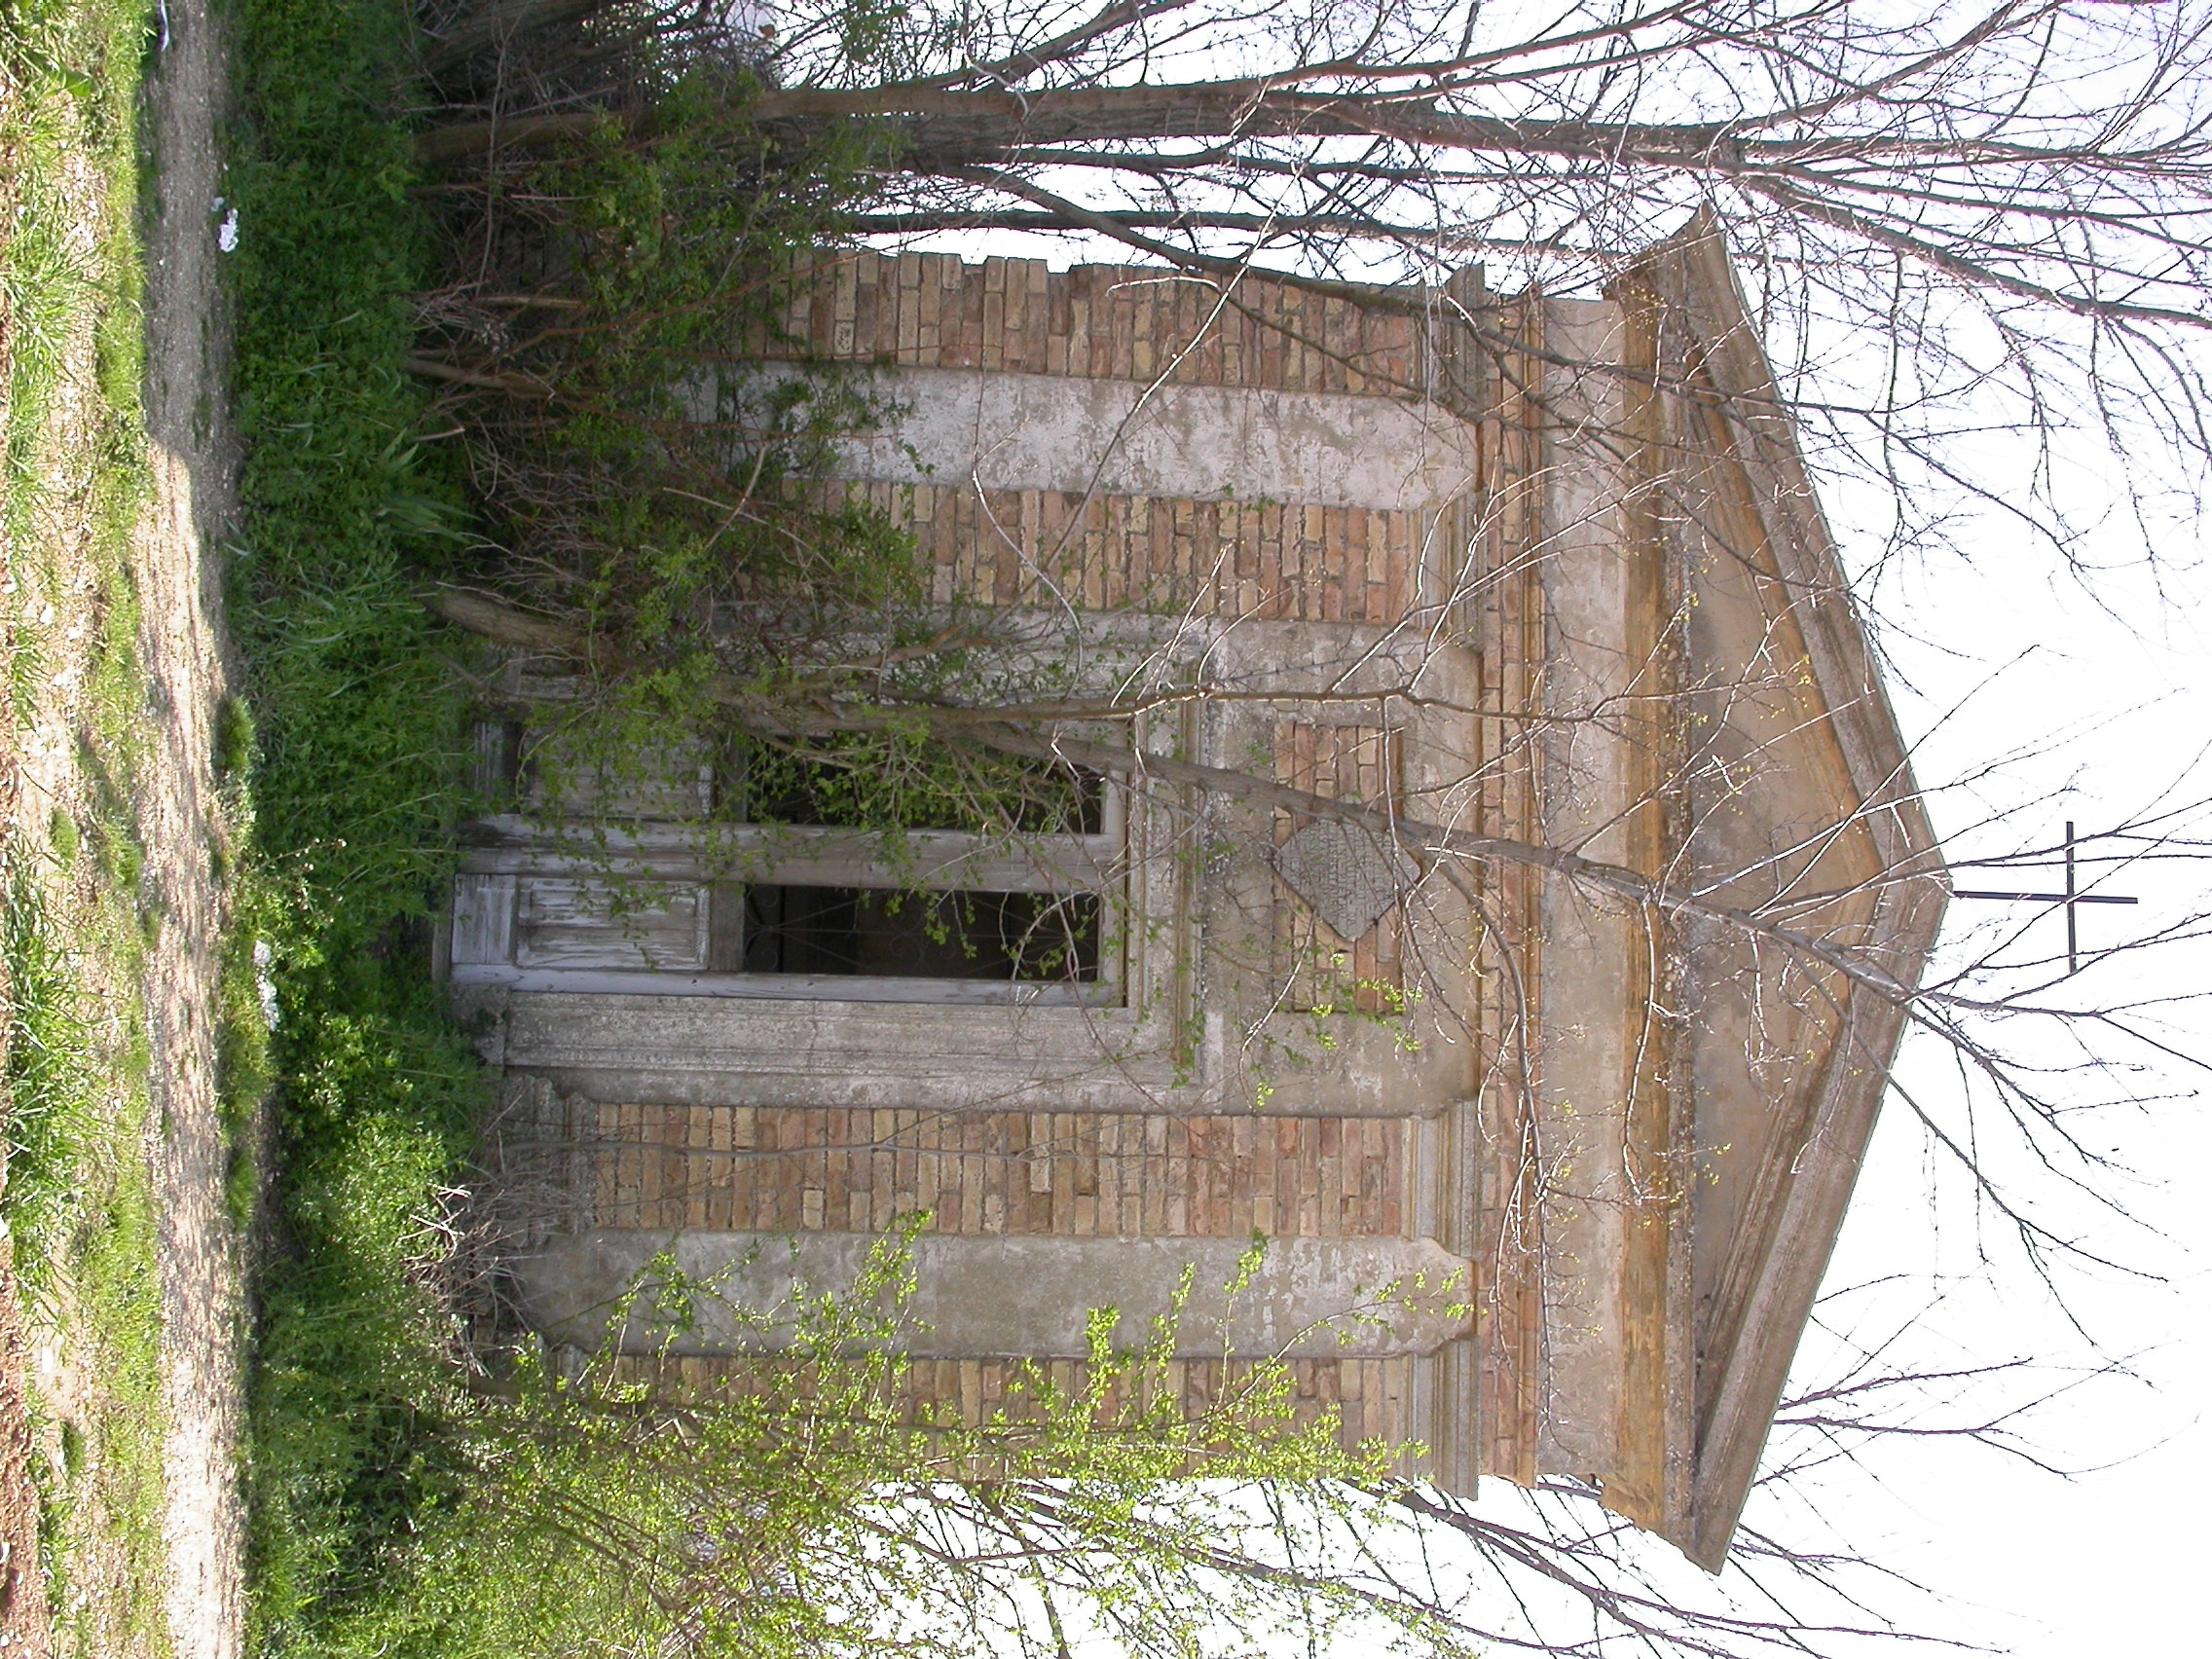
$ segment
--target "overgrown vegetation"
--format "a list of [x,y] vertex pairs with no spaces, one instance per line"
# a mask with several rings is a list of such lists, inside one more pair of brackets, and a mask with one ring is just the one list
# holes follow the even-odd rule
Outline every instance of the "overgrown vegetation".
[[[428,64],[425,199],[436,203],[441,282],[421,298],[417,372],[433,380],[483,537],[461,562],[466,587],[437,597],[444,615],[506,647],[543,656],[552,686],[502,683],[494,696],[529,726],[536,782],[571,810],[643,785],[687,741],[740,785],[700,805],[704,820],[1030,831],[1068,791],[1069,769],[953,739],[934,725],[930,711],[954,700],[1030,701],[1066,690],[1062,639],[1021,638],[945,590],[895,519],[822,478],[835,443],[885,413],[866,370],[813,361],[790,324],[895,154],[895,137],[871,123],[835,123],[801,139],[758,121],[764,43],[717,8],[660,0],[637,6],[430,8],[445,32]],[[876,29],[857,14],[844,50],[859,68],[882,48]],[[477,140],[492,129],[546,129],[545,140],[491,149]]]
[[[1449,1649],[1449,1623],[1344,1564],[1375,1548],[1365,1493],[1388,1478],[1382,1455],[1340,1452],[1330,1423],[1292,1411],[1283,1369],[1263,1364],[1194,1421],[1163,1385],[1169,1334],[1131,1356],[1099,1340],[1077,1381],[1026,1374],[1022,1406],[977,1425],[913,1419],[876,1292],[897,1301],[898,1258],[881,1255],[856,1297],[805,1303],[789,1359],[716,1396],[606,1351],[571,1370],[529,1344],[472,1351],[437,1280],[451,1203],[486,1101],[480,1073],[427,971],[427,943],[453,866],[474,708],[505,700],[581,772],[689,741],[736,747],[748,819],[1035,829],[1084,773],[947,731],[945,687],[974,704],[1062,692],[1030,642],[970,639],[884,523],[809,483],[824,443],[870,414],[866,384],[756,373],[788,285],[883,158],[881,135],[817,111],[762,127],[769,76],[718,6],[432,1],[445,44],[425,47],[404,0],[235,0],[241,97],[239,392],[250,457],[234,597],[252,712],[233,711],[218,746],[252,825],[240,933],[225,963],[223,1069],[234,1120],[274,1080],[280,1152],[252,1403],[254,1639],[262,1652],[543,1655],[689,1646],[744,1654],[996,1650],[1063,1653],[1103,1632],[1133,1652],[1191,1654],[1224,1622],[1309,1641],[1346,1617]],[[24,1231],[35,1267],[81,1240],[84,1079],[92,1033],[34,888],[10,889],[4,944],[31,997],[14,1020]],[[1033,109],[1014,85],[1046,58],[977,62],[972,28],[896,8],[857,5],[806,46],[909,79],[948,52],[962,59],[920,89],[974,83],[993,104],[980,141],[940,138],[939,178],[1002,190]],[[54,825],[56,861],[86,860],[114,917],[144,928],[125,731],[101,727],[93,809]],[[479,683],[479,648],[434,619],[424,598],[482,636],[563,660],[562,700]],[[67,240],[29,238],[8,293],[35,349],[46,305],[73,305]],[[27,70],[73,100],[104,96],[48,38],[59,0],[12,0]],[[1288,84],[1268,123],[1242,94],[1225,104],[1224,143],[1334,128]],[[144,1262],[142,1218],[124,1191],[97,1197],[124,1264]],[[663,1269],[646,1289],[673,1329],[714,1294]],[[11,403],[8,465],[52,405],[53,379]],[[424,174],[411,112],[445,119],[437,176]],[[102,357],[102,385],[135,378],[129,317]],[[490,118],[539,121],[531,144],[495,150]],[[1131,107],[1108,137],[1149,141],[1161,109]],[[1048,221],[1098,229],[1098,217],[1026,191]],[[1059,55],[1147,21],[1120,9]],[[1385,137],[1408,114],[1396,95],[1373,100]],[[1693,153],[1663,133],[1665,168]],[[1233,1483],[1193,1493],[1194,1468]]]
[[224,746],[233,766],[253,761],[253,839],[240,930],[242,948],[228,966],[227,995],[258,1002],[266,974],[276,1017],[267,1063],[278,1077],[275,1239],[257,1289],[261,1318],[248,1412],[252,1634],[261,1651],[314,1648],[323,1607],[358,1585],[375,1538],[409,1526],[416,1413],[446,1384],[437,1309],[409,1270],[424,1252],[420,1230],[462,1152],[481,1098],[476,1066],[427,973],[426,923],[450,864],[463,708],[450,663],[415,588],[437,547],[418,533],[454,497],[423,441],[424,394],[404,369],[414,328],[405,298],[425,282],[428,232],[409,187],[408,136],[393,118],[412,45],[407,10],[387,0],[246,0],[233,12],[241,109],[233,178],[245,235],[236,259],[237,370],[246,530],[233,568],[232,608],[251,708],[227,717]]
[[[590,693],[558,723],[567,763],[587,771],[672,740],[721,743],[748,700],[791,695],[796,663],[863,616],[921,628],[929,598],[907,540],[807,481],[824,440],[868,416],[866,386],[748,376],[732,355],[773,337],[788,284],[863,182],[866,133],[784,154],[744,121],[749,68],[678,29],[620,42],[627,97],[656,110],[648,130],[610,115],[458,191],[422,189],[401,108],[482,95],[465,57],[425,90],[405,8],[391,0],[242,0],[239,398],[249,456],[234,610],[247,662],[255,824],[249,913],[274,989],[280,1228],[264,1276],[251,1434],[253,1639],[261,1652],[569,1655],[676,1642],[743,1654],[864,1652],[904,1620],[927,1651],[965,1652],[982,1628],[1035,1633],[1036,1598],[1058,1596],[1169,1652],[1221,1602],[1198,1589],[1208,1553],[1271,1520],[1164,1502],[1190,1470],[1299,1481],[1324,1508],[1323,1477],[1381,1478],[1382,1455],[1338,1451],[1333,1417],[1296,1407],[1286,1366],[1258,1364],[1195,1419],[1161,1382],[1167,1338],[1131,1356],[1099,1345],[1080,1382],[1031,1377],[1026,1409],[975,1428],[914,1418],[879,1296],[902,1272],[891,1254],[854,1297],[807,1302],[796,1352],[756,1389],[689,1398],[608,1352],[578,1375],[549,1368],[533,1343],[470,1351],[437,1284],[450,1198],[485,1101],[476,1067],[426,969],[427,927],[453,865],[473,657],[423,604],[496,591],[500,613],[593,640],[571,662]],[[892,828],[958,801],[1011,826],[1069,827],[1092,806],[1066,769],[947,748],[917,721],[752,743],[746,813]],[[607,65],[551,30],[551,47],[517,69],[532,96],[558,95],[565,64]],[[940,616],[905,659],[940,677],[962,660]],[[1081,1542],[1062,1570],[1031,1547],[1051,1530]],[[657,1301],[711,1294],[660,1279]],[[986,1464],[988,1488],[947,1485]],[[949,1538],[977,1559],[946,1567]]]
[[[262,1650],[343,1650],[416,1605],[415,1573],[489,1512],[452,1505],[455,1434],[477,1435],[442,1306],[424,1282],[445,1185],[456,1178],[483,1100],[476,1067],[426,969],[427,923],[450,871],[468,713],[455,646],[421,602],[425,582],[479,573],[484,552],[462,531],[495,471],[530,467],[544,486],[499,527],[520,544],[533,523],[590,533],[596,561],[578,572],[603,608],[636,600],[627,638],[664,641],[710,592],[715,548],[694,512],[638,506],[665,495],[576,491],[578,481],[646,464],[673,356],[772,301],[774,286],[739,284],[708,305],[695,302],[734,240],[795,244],[821,216],[818,199],[764,213],[758,193],[702,216],[687,240],[637,241],[679,204],[687,211],[757,159],[735,129],[646,157],[590,135],[535,184],[582,204],[559,234],[622,255],[584,263],[579,281],[604,320],[638,309],[694,313],[647,330],[586,328],[537,355],[563,361],[564,402],[469,424],[466,452],[453,445],[454,400],[438,407],[408,366],[424,314],[440,315],[437,252],[467,226],[430,215],[414,183],[409,133],[393,117],[413,59],[409,13],[389,0],[248,0],[237,10],[244,122],[234,194],[249,231],[239,255],[239,387],[248,530],[237,563],[234,612],[247,666],[254,765],[254,845],[246,931],[264,941],[277,1016],[270,1059],[278,1080],[280,1235],[260,1288],[259,1360],[252,1398],[253,1621]],[[609,708],[607,748],[633,718],[661,714],[697,663],[666,648]],[[487,1574],[468,1595],[498,1598],[537,1571],[527,1556],[460,1549],[425,1607],[459,1593],[452,1569]],[[841,571],[896,583],[901,551],[840,521]],[[241,956],[227,980],[234,1001],[249,993],[252,966]],[[407,1640],[440,1652],[425,1623]],[[823,573],[783,568],[787,584]]]
[[[896,1650],[940,1659],[988,1651],[1050,1656],[1088,1633],[1134,1655],[1196,1654],[1224,1619],[1321,1637],[1341,1626],[1440,1638],[1418,1604],[1346,1585],[1322,1567],[1390,1466],[1387,1449],[1341,1450],[1333,1417],[1300,1412],[1289,1365],[1268,1359],[1234,1369],[1203,1407],[1190,1411],[1171,1376],[1180,1317],[1170,1313],[1120,1349],[1111,1316],[1094,1317],[1087,1363],[1022,1367],[1008,1405],[977,1423],[913,1402],[903,1308],[913,1283],[903,1239],[882,1240],[853,1285],[833,1297],[795,1286],[779,1305],[725,1300],[722,1281],[688,1278],[665,1251],[611,1311],[609,1342],[575,1368],[550,1367],[535,1346],[443,1392],[419,1474],[421,1496],[407,1533],[387,1536],[364,1566],[381,1593],[350,1596],[322,1630],[327,1651],[402,1656],[688,1652],[758,1659],[832,1659]],[[705,1322],[754,1327],[783,1350],[746,1374],[699,1383],[665,1347]]]

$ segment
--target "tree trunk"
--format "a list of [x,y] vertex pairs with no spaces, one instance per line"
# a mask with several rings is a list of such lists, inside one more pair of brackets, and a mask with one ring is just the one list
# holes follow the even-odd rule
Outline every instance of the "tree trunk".
[[[1431,100],[1273,91],[1267,82],[1236,82],[1083,89],[1028,94],[910,85],[856,90],[798,90],[767,93],[751,112],[763,128],[802,140],[818,137],[838,122],[882,120],[903,135],[902,161],[925,172],[1008,162],[1033,146],[1074,143],[1141,143],[1165,139],[1351,136],[1394,138],[1424,147],[1730,171],[1807,157],[1804,143],[1732,140],[1723,127],[1500,120],[1441,111]],[[510,146],[547,142],[589,122],[584,115],[462,124],[431,130],[418,141],[418,157],[426,163],[446,162],[498,144]],[[1888,147],[1871,140],[1851,152],[1860,157]],[[1955,157],[1972,146],[1963,142],[1944,152]]]

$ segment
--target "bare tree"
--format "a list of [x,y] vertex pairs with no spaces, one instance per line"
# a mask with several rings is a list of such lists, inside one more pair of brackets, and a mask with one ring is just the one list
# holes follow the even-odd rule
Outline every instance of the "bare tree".
[[[2197,6],[1919,5],[1884,12],[1821,3],[1511,7],[1478,5],[1244,6],[1178,3],[855,10],[800,4],[744,18],[770,37],[737,49],[753,65],[750,114],[779,143],[802,147],[842,127],[868,129],[883,143],[879,189],[853,228],[899,235],[991,227],[1107,241],[1218,279],[1254,266],[1322,286],[1444,279],[1472,257],[1490,261],[1498,289],[1589,290],[1694,207],[1711,212],[1761,290],[1757,306],[1796,414],[1824,431],[1817,461],[1901,484],[1894,542],[1908,547],[1964,500],[2074,547],[2060,457],[2029,448],[2002,489],[1963,469],[1949,437],[1997,422],[2112,441],[2135,461],[2145,532],[2171,527],[2152,460],[2201,454],[2200,371],[2192,342],[2206,315],[2206,14]],[[544,18],[697,27],[689,10],[508,4],[453,26],[438,71],[483,109],[424,136],[424,157],[448,162],[553,140],[607,118],[650,124],[643,105],[601,85],[501,82],[487,46],[497,36],[515,62]]]

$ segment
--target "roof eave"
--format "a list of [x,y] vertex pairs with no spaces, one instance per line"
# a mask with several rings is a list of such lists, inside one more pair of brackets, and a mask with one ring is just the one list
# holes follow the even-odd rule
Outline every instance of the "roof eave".
[[1940,850],[1921,802],[1904,740],[1878,673],[1833,542],[1716,225],[1704,211],[1654,251],[1649,268],[1665,304],[1689,326],[1738,432],[1743,464],[1764,476],[1756,493],[1783,576],[1810,598],[1801,614],[1813,671],[1885,869],[1897,873],[1878,894],[1869,955],[1906,994],[1886,994],[1864,982],[1854,983],[1836,1041],[1841,1047],[1824,1073],[1811,1135],[1783,1203],[1740,1333],[1711,1388],[1693,1461],[1688,1513],[1673,1518],[1664,1533],[1699,1565],[1716,1572],[1726,1558],[1874,1126],[1915,989],[1941,924],[1946,895]]

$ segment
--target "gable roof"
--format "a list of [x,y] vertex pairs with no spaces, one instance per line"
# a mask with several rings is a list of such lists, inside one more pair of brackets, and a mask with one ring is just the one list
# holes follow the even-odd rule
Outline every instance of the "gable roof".
[[[1701,822],[1685,849],[1692,880],[1733,876],[1722,892],[1734,903],[1756,902],[1808,935],[1844,944],[1866,972],[1851,977],[1811,960],[1777,965],[1747,940],[1708,937],[1690,944],[1688,972],[1702,1008],[1691,1063],[1702,1160],[1693,1207],[1695,1356],[1686,1487],[1662,1514],[1642,1518],[1710,1570],[1719,1568],[1751,1488],[1878,1114],[1915,988],[1942,919],[1946,894],[1940,854],[1841,565],[1720,238],[1703,215],[1655,251],[1644,269],[1686,382],[1674,401],[1681,419],[1710,435],[1689,491],[1702,498],[1714,554],[1694,585],[1709,660],[1690,667],[1738,685],[1753,671],[1741,646],[1755,634],[1768,705],[1735,691],[1721,722],[1757,726],[1758,763],[1709,833]],[[1755,1053],[1740,1014],[1755,998],[1771,1052]],[[1775,852],[1767,861],[1745,857],[1761,832]],[[1756,1146],[1722,1138],[1748,1128]]]

